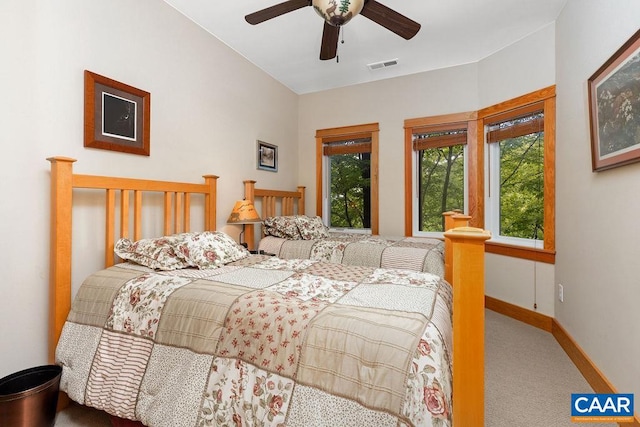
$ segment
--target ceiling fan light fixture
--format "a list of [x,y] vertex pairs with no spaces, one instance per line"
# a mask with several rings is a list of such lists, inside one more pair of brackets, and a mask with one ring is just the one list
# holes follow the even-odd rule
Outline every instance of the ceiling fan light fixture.
[[364,5],[364,0],[312,0],[312,2],[314,9],[325,21],[331,25],[338,27],[343,25],[350,21],[353,17],[360,13]]

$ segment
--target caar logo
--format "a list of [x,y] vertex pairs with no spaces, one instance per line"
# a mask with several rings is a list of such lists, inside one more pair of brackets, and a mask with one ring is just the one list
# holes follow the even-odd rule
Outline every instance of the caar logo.
[[634,410],[634,398],[633,394],[571,394],[571,414],[573,422],[633,422]]

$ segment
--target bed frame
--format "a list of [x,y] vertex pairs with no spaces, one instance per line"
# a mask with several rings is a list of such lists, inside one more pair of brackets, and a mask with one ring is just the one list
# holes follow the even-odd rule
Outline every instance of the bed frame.
[[[73,193],[75,189],[93,189],[105,193],[105,268],[114,264],[113,248],[117,237],[131,237],[135,240],[141,238],[143,192],[164,193],[164,213],[163,228],[164,234],[190,231],[191,194],[204,194],[204,230],[216,230],[216,218],[217,176],[207,174],[201,184],[73,174],[73,163],[77,160],[66,157],[51,157],[51,194],[50,289],[49,358],[52,364],[55,360],[55,349],[71,306],[72,226]],[[453,324],[454,328],[453,389],[455,400],[453,411],[454,426],[484,425],[484,241],[491,237],[487,231],[466,226],[469,218],[455,213],[448,213],[446,222],[451,228],[445,235],[446,247],[449,252],[450,280],[454,290]],[[263,213],[275,214],[276,199],[285,207],[281,214],[292,214],[295,204],[299,214],[304,214],[304,186],[293,192],[255,189],[255,181],[245,181],[250,187],[250,192],[245,187],[245,198],[252,200],[263,197]],[[129,216],[133,214],[133,234],[130,234]],[[116,213],[120,217],[120,228],[116,230]],[[129,209],[133,193],[133,212]],[[118,193],[120,204],[115,202]]]

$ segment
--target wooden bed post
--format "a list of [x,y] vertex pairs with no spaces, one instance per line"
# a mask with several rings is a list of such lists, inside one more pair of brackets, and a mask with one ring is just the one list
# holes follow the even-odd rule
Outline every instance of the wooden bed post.
[[305,195],[306,187],[304,186],[299,186],[298,185],[297,190],[300,194],[300,198],[298,199],[297,208],[297,212],[300,216],[305,214]]
[[50,264],[49,283],[50,289],[49,336],[48,353],[49,363],[54,363],[56,346],[71,306],[71,280],[72,230],[72,208],[73,166],[75,159],[64,157],[52,157],[47,159],[51,164],[51,185],[50,248]]
[[453,367],[453,427],[484,426],[484,242],[491,237],[490,233],[481,229],[468,227],[459,227],[445,232],[445,236],[452,247],[453,275]]
[[[255,224],[244,224],[245,230],[245,242],[247,242],[248,248],[250,250],[254,250],[255,242]],[[244,180],[244,198],[250,201],[255,204],[255,180]]]
[[217,180],[219,177],[215,175],[204,175],[205,183],[210,189],[209,193],[205,195],[205,224],[204,226],[206,231],[215,231],[217,227],[217,211],[216,207],[217,197]]
[[[449,211],[443,213],[444,221],[444,230],[447,231],[459,227],[465,227],[469,226],[470,216],[464,215],[458,211]],[[444,258],[445,272],[444,277],[447,282],[453,285],[453,271],[452,246],[450,240],[445,234],[444,238],[445,242],[445,251]]]

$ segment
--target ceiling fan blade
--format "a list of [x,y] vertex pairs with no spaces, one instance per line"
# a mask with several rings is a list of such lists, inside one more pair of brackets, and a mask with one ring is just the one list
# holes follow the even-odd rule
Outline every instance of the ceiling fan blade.
[[311,0],[289,0],[284,2],[255,12],[245,16],[245,20],[250,24],[255,25],[268,20],[304,7],[311,5]]
[[337,54],[337,47],[339,39],[339,34],[340,28],[329,24],[325,20],[324,26],[321,45],[320,54],[320,60],[327,60],[335,58]]
[[422,26],[414,21],[374,0],[367,0],[360,14],[386,28],[407,40],[415,36]]

